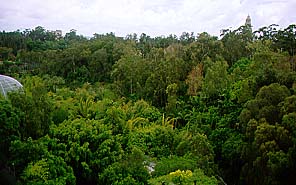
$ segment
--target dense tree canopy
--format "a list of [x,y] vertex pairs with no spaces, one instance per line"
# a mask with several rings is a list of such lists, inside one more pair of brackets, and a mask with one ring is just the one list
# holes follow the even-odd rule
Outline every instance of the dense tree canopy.
[[63,36],[59,36],[41,26],[23,31],[0,32],[0,73],[16,78],[25,86],[22,91],[9,93],[7,98],[0,97],[0,182],[7,184],[168,184],[291,184],[295,184],[296,164],[296,103],[295,24],[281,30],[274,24],[252,32],[251,26],[246,25],[233,30],[224,30],[219,38],[205,32],[197,34],[184,32],[180,37],[173,35],[153,38],[143,32],[141,35],[131,34],[124,38],[118,37],[113,33],[97,34],[90,38],[80,35],[73,29]]

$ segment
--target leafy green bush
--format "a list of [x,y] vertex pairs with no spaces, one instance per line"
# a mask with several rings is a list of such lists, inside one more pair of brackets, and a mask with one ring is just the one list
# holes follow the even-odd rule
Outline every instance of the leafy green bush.
[[211,177],[206,176],[202,170],[200,169],[195,169],[193,173],[189,170],[183,170],[185,171],[178,170],[172,173],[162,176],[150,179],[149,182],[150,184],[157,185],[162,185],[163,183],[171,185],[175,184],[190,185],[194,184],[194,183],[198,184],[207,185],[216,185],[218,184],[218,180],[214,177],[213,176]]
[[184,157],[175,156],[171,156],[167,158],[163,158],[159,161],[157,163],[155,167],[155,171],[151,174],[156,177],[160,176],[165,175],[171,172],[178,170],[178,169],[183,170],[193,170],[197,168],[198,168],[197,165],[196,161],[193,159],[188,158]]

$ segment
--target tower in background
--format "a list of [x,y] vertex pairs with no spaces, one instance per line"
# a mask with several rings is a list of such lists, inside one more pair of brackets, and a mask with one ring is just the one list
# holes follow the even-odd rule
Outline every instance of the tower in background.
[[246,19],[245,26],[247,26],[252,27],[251,23],[251,19],[249,14]]

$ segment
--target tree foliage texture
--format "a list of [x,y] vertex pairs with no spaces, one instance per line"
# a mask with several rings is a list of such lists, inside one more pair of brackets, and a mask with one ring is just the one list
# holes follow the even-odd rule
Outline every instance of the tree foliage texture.
[[251,185],[255,184],[290,185],[295,184],[296,164],[296,105],[295,24],[279,30],[277,24],[261,28],[253,33],[250,26],[246,25],[234,30],[223,30],[220,39],[205,32],[197,34],[184,32],[180,37],[173,35],[152,38],[144,33],[139,36],[132,34],[125,37],[117,37],[114,33],[96,34],[89,39],[79,34],[73,29],[63,37],[53,33],[40,26],[30,30],[10,32],[0,32],[0,73],[11,76],[19,80],[24,86],[21,92],[10,92],[7,98],[0,97],[0,183],[5,184],[115,184],[234,184]]

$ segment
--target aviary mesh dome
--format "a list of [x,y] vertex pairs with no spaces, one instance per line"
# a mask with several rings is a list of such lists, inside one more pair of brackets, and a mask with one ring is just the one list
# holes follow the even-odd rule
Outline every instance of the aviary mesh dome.
[[3,75],[0,75],[0,93],[5,97],[6,97],[8,92],[14,91],[22,89],[22,84],[15,79],[11,77]]

